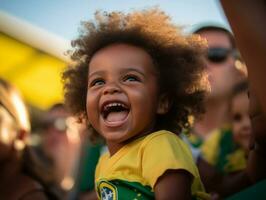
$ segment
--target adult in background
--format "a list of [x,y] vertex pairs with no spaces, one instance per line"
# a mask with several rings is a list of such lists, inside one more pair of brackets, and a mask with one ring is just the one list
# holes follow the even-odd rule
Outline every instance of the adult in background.
[[206,63],[209,74],[210,92],[205,102],[206,112],[200,119],[196,119],[192,130],[190,131],[193,133],[190,139],[193,145],[201,149],[203,158],[221,172],[225,171],[226,157],[233,149],[234,144],[233,143],[231,127],[229,126],[230,122],[230,116],[228,111],[228,107],[230,100],[230,95],[234,85],[243,79],[244,75],[235,67],[235,63],[238,57],[234,38],[230,31],[222,27],[214,25],[206,25],[198,28],[194,31],[194,33],[205,39],[208,44],[208,51],[206,57]]
[[30,132],[30,127],[26,108],[18,92],[14,87],[4,80],[0,78],[0,199],[12,200],[17,199],[29,200],[38,199],[40,200],[47,199],[43,187],[36,180],[30,170],[31,164],[30,157],[26,156],[28,149],[26,142]]

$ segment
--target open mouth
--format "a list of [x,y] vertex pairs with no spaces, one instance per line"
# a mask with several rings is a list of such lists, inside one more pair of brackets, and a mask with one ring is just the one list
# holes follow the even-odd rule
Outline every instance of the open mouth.
[[112,103],[108,103],[103,106],[101,113],[105,121],[112,123],[124,121],[127,117],[130,110],[128,106],[125,104],[121,102],[110,102]]

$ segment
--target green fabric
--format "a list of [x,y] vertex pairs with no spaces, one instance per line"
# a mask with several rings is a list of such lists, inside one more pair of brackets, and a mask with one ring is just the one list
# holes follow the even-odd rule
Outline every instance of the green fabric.
[[222,135],[220,143],[220,150],[218,156],[219,160],[218,158],[216,165],[215,166],[219,171],[223,172],[225,171],[225,167],[229,161],[227,158],[228,155],[232,153],[236,150],[236,146],[233,140],[233,135],[230,129],[222,129]]
[[[230,162],[229,158],[228,156],[235,152],[237,149],[237,147],[233,139],[233,134],[231,128],[225,126],[224,128],[219,129],[219,133],[221,136],[217,144],[218,144],[217,152],[217,160],[216,158],[213,164],[215,168],[219,171],[223,173],[228,173],[232,171],[231,169],[231,171],[226,168],[226,166],[231,166],[229,162]],[[204,143],[203,139],[196,135],[191,134],[188,138],[192,146],[196,148],[202,149],[203,145],[206,145],[206,143]],[[210,151],[214,151],[213,149],[209,149]]]
[[122,200],[126,199],[131,200],[145,200],[154,199],[154,194],[151,190],[151,187],[147,186],[143,186],[139,183],[135,182],[131,182],[120,180],[114,180],[108,181],[104,180],[99,183],[98,190],[97,192],[100,199],[111,200],[118,200],[116,199]]
[[[102,200],[148,200],[155,199],[154,192],[152,192],[151,187],[147,186],[144,186],[137,182],[130,182],[122,180],[113,180],[109,181],[105,180],[99,183],[98,189],[97,194],[98,192],[98,197]],[[193,197],[193,200],[197,198]]]
[[238,147],[239,148],[236,148],[234,152],[230,153],[227,157],[228,162],[226,164],[224,167],[224,171],[227,173],[237,172],[238,171],[246,169],[247,165],[247,157],[246,153],[243,149]]
[[203,143],[204,142],[202,138],[201,140],[201,138],[194,135],[191,135],[189,138],[189,140],[192,146],[196,148],[200,148],[200,147]]
[[100,142],[94,145],[90,144],[86,144],[84,156],[84,160],[82,164],[81,180],[80,181],[79,191],[83,191],[82,192],[86,191],[90,191],[94,189],[94,178],[96,166],[98,162],[99,158],[101,154],[101,151],[104,145],[103,142]]
[[265,200],[266,198],[266,180],[264,180],[252,186],[230,197],[225,200],[252,200],[250,199],[257,200]]

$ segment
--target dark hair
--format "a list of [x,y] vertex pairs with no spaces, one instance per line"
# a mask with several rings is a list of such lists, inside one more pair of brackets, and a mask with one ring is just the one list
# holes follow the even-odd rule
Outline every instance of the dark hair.
[[242,80],[234,85],[234,86],[231,91],[230,97],[230,101],[228,107],[228,111],[231,112],[232,108],[233,101],[234,97],[241,93],[242,93],[246,92],[248,96],[248,88],[249,86],[248,81],[249,80],[245,79],[243,80]]
[[190,35],[186,36],[182,35],[180,29],[170,23],[170,18],[157,8],[126,14],[119,12],[105,13],[107,12],[95,12],[95,21],[91,21],[83,22],[83,28],[78,39],[71,42],[74,49],[71,53],[71,57],[76,64],[75,66],[69,66],[67,70],[63,73],[63,77],[65,94],[65,103],[73,113],[86,118],[86,104],[88,67],[91,59],[96,52],[100,49],[111,44],[118,43],[123,43],[133,45],[141,48],[148,52],[152,58],[159,73],[159,78],[160,94],[164,94],[171,101],[170,111],[163,115],[159,115],[157,121],[157,129],[164,129],[179,133],[183,129],[189,126],[188,119],[188,115],[193,114],[199,114],[203,112],[203,101],[205,92],[207,87],[202,80],[205,75],[205,71],[204,56],[206,49],[205,43],[197,36]]
[[247,92],[248,90],[248,82],[245,78],[245,80],[243,80],[238,83],[234,86],[232,90],[231,97],[232,98],[237,95],[243,92]]
[[235,49],[236,47],[235,40],[233,34],[227,29],[221,26],[216,25],[212,25],[208,24],[210,25],[204,24],[206,25],[201,25],[199,26],[194,30],[193,31],[194,34],[199,34],[200,32],[207,31],[219,31],[225,33],[228,37],[232,47],[232,49]]

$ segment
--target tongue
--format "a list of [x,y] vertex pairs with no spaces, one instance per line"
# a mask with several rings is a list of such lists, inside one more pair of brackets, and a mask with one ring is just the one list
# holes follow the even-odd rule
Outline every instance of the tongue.
[[114,122],[121,121],[125,119],[127,117],[128,113],[127,111],[122,111],[120,112],[113,112],[109,113],[106,119],[108,122]]

